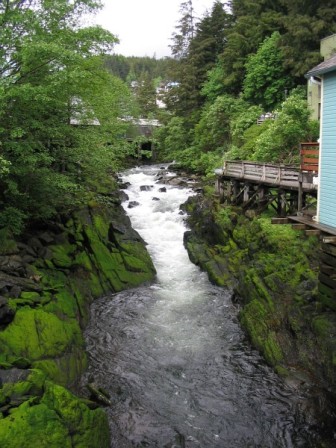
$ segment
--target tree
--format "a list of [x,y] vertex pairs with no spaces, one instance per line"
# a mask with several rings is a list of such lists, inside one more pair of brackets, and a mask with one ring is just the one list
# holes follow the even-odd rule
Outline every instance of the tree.
[[[190,121],[194,123],[199,118],[199,114],[196,112],[204,102],[204,98],[201,92],[204,83],[207,77],[207,72],[215,65],[218,56],[223,50],[225,46],[227,29],[231,26],[231,16],[226,12],[222,3],[216,0],[210,13],[208,11],[203,18],[193,28],[192,35],[187,33],[185,39],[179,39],[189,43],[182,46],[183,50],[179,52],[175,49],[180,48],[177,44],[174,51],[178,56],[175,62],[172,78],[178,82],[178,86],[168,97],[168,104],[172,103],[172,109],[179,115],[189,117]],[[170,101],[172,95],[176,102]],[[185,22],[184,17],[181,18],[183,24]],[[180,29],[184,29],[181,24]]]
[[286,98],[286,93],[293,86],[293,82],[284,69],[283,59],[283,55],[279,45],[281,37],[279,32],[274,32],[271,37],[265,39],[258,49],[257,53],[250,55],[246,64],[246,75],[243,84],[243,95],[245,99],[253,104],[261,105],[265,111],[271,111]]
[[268,162],[287,163],[291,164],[299,162],[299,155],[298,146],[301,141],[309,141],[317,136],[312,134],[316,130],[315,123],[309,120],[310,113],[307,107],[307,102],[302,96],[301,92],[294,91],[283,104],[277,114],[277,117],[257,139],[255,143],[255,150],[252,159],[255,160]]
[[173,57],[180,60],[184,58],[188,55],[189,45],[194,36],[195,29],[194,24],[194,12],[192,0],[187,0],[181,3],[180,7],[180,11],[181,17],[179,23],[176,27],[177,32],[173,33],[173,43],[170,47],[172,52]]
[[137,86],[135,89],[135,96],[137,103],[139,107],[141,116],[148,118],[151,114],[155,113],[157,109],[156,100],[156,91],[153,80],[148,73],[143,73],[140,77],[138,81]]
[[[118,108],[126,108],[127,90],[120,81],[112,79],[103,68],[101,56],[112,48],[116,40],[112,34],[99,27],[80,28],[78,24],[82,15],[96,10],[100,3],[95,0],[79,0],[75,2],[64,0],[16,0],[4,2],[0,8],[0,22],[2,26],[0,36],[0,126],[1,156],[6,162],[7,171],[0,176],[0,210],[4,216],[7,209],[18,210],[17,216],[33,219],[47,218],[59,211],[73,206],[75,202],[85,199],[85,191],[90,190],[102,162],[97,165],[97,160],[104,161],[112,165],[117,159],[114,150],[107,151],[106,143],[113,144],[121,129],[116,117]],[[99,129],[91,124],[98,119],[100,123]],[[78,125],[72,125],[75,118]]]

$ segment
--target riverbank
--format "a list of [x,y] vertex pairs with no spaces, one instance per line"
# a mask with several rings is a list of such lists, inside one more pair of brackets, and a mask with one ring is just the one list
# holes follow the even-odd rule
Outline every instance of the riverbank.
[[14,241],[3,234],[0,261],[1,306],[0,311],[0,375],[1,379],[0,398],[0,444],[9,448],[26,447],[81,447],[100,448],[109,447],[109,430],[106,415],[96,402],[77,396],[79,380],[87,364],[83,335],[89,316],[89,307],[93,300],[109,292],[116,292],[139,285],[153,279],[155,271],[142,239],[132,228],[116,194],[99,195],[86,206],[77,211],[52,222],[41,224],[28,232],[21,241]]
[[191,260],[207,272],[211,281],[218,285],[231,288],[236,302],[240,309],[240,321],[250,338],[254,346],[258,348],[265,358],[286,381],[295,387],[309,392],[311,396],[311,404],[322,428],[327,434],[326,441],[333,437],[333,426],[335,421],[336,373],[336,313],[322,304],[319,300],[317,289],[317,279],[319,259],[318,240],[314,237],[306,238],[299,232],[288,226],[273,226],[268,216],[256,216],[253,211],[244,214],[241,209],[222,205],[216,199],[199,196],[189,199],[184,207],[189,213],[189,223],[191,230],[185,234],[185,244]]

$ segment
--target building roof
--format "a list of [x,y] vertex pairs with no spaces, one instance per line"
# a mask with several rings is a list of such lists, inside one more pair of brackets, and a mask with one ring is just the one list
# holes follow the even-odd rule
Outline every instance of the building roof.
[[309,71],[304,77],[309,78],[313,76],[319,76],[336,70],[336,55],[335,53],[332,57],[321,63]]

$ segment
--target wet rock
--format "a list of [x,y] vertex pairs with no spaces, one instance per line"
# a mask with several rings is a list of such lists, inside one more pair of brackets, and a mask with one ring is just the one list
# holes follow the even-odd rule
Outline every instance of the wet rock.
[[131,184],[129,183],[131,182],[122,182],[124,183],[120,183],[119,186],[120,189],[123,190],[127,189]]
[[36,261],[36,256],[32,256],[27,254],[22,256],[22,260],[25,265],[27,264],[31,264]]
[[160,189],[159,187],[159,192],[167,192],[167,188],[165,187],[161,187]]
[[140,186],[140,191],[151,191],[153,189],[153,185],[142,185],[144,186]]
[[30,373],[29,371],[18,368],[12,368],[14,369],[5,370],[1,370],[0,373],[0,379],[2,384],[7,383],[13,383],[22,382],[26,380]]
[[108,394],[100,387],[94,383],[88,383],[87,386],[88,391],[89,389],[90,395],[90,399],[99,403],[105,406],[109,406],[113,405]]
[[184,187],[188,185],[185,179],[178,177],[172,177],[165,182],[169,184],[169,185],[176,186]]
[[139,202],[135,201],[130,201],[128,205],[129,210],[130,209],[140,205]]
[[120,191],[119,194],[120,200],[122,201],[126,201],[130,198],[129,197],[124,191]]
[[15,314],[15,312],[13,308],[9,307],[8,303],[8,299],[2,296],[0,296],[0,325],[6,325],[10,323],[14,318]]
[[27,243],[29,247],[30,247],[36,251],[37,250],[42,248],[43,246],[43,245],[40,240],[36,237],[33,237],[29,239]]
[[152,200],[155,201],[160,201],[160,199],[156,197],[153,197]]
[[39,240],[43,243],[48,244],[52,244],[54,241],[54,235],[52,233],[48,232],[44,232],[39,235]]
[[37,285],[35,282],[30,279],[27,278],[17,277],[12,276],[0,271],[0,288],[4,287],[5,286],[10,287],[17,286],[27,291],[41,291],[41,286]]
[[18,247],[20,251],[21,256],[23,257],[27,255],[31,256],[35,258],[36,258],[36,253],[34,249],[28,245],[23,243],[18,243]]
[[9,293],[12,298],[18,298],[20,295],[22,290],[19,286],[15,285],[11,287]]

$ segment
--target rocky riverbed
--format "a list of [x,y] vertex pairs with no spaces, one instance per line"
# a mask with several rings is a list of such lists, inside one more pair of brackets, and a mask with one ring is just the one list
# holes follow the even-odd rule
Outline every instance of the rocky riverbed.
[[141,237],[131,227],[118,198],[109,195],[92,202],[82,209],[51,222],[36,225],[19,241],[4,237],[0,257],[0,444],[7,447],[80,447],[101,448],[109,446],[109,432],[106,415],[96,402],[102,403],[104,396],[94,384],[89,385],[89,396],[80,398],[76,395],[79,379],[87,365],[84,341],[82,332],[88,322],[90,305],[94,299],[108,292],[114,292],[136,286],[152,279],[156,273]]
[[311,396],[310,412],[318,419],[322,434],[325,430],[325,444],[320,446],[333,447],[335,442],[336,400],[336,313],[320,302],[317,289],[319,258],[319,243],[316,237],[305,238],[299,231],[295,231],[289,226],[273,226],[269,216],[258,216],[252,211],[244,214],[241,209],[222,205],[215,198],[207,198],[200,195],[189,199],[184,208],[190,214],[189,221],[190,231],[185,234],[185,245],[192,261],[208,273],[210,280],[215,284],[231,288],[235,300],[240,309],[240,321],[250,338],[254,346],[258,348],[268,362],[288,382]]

